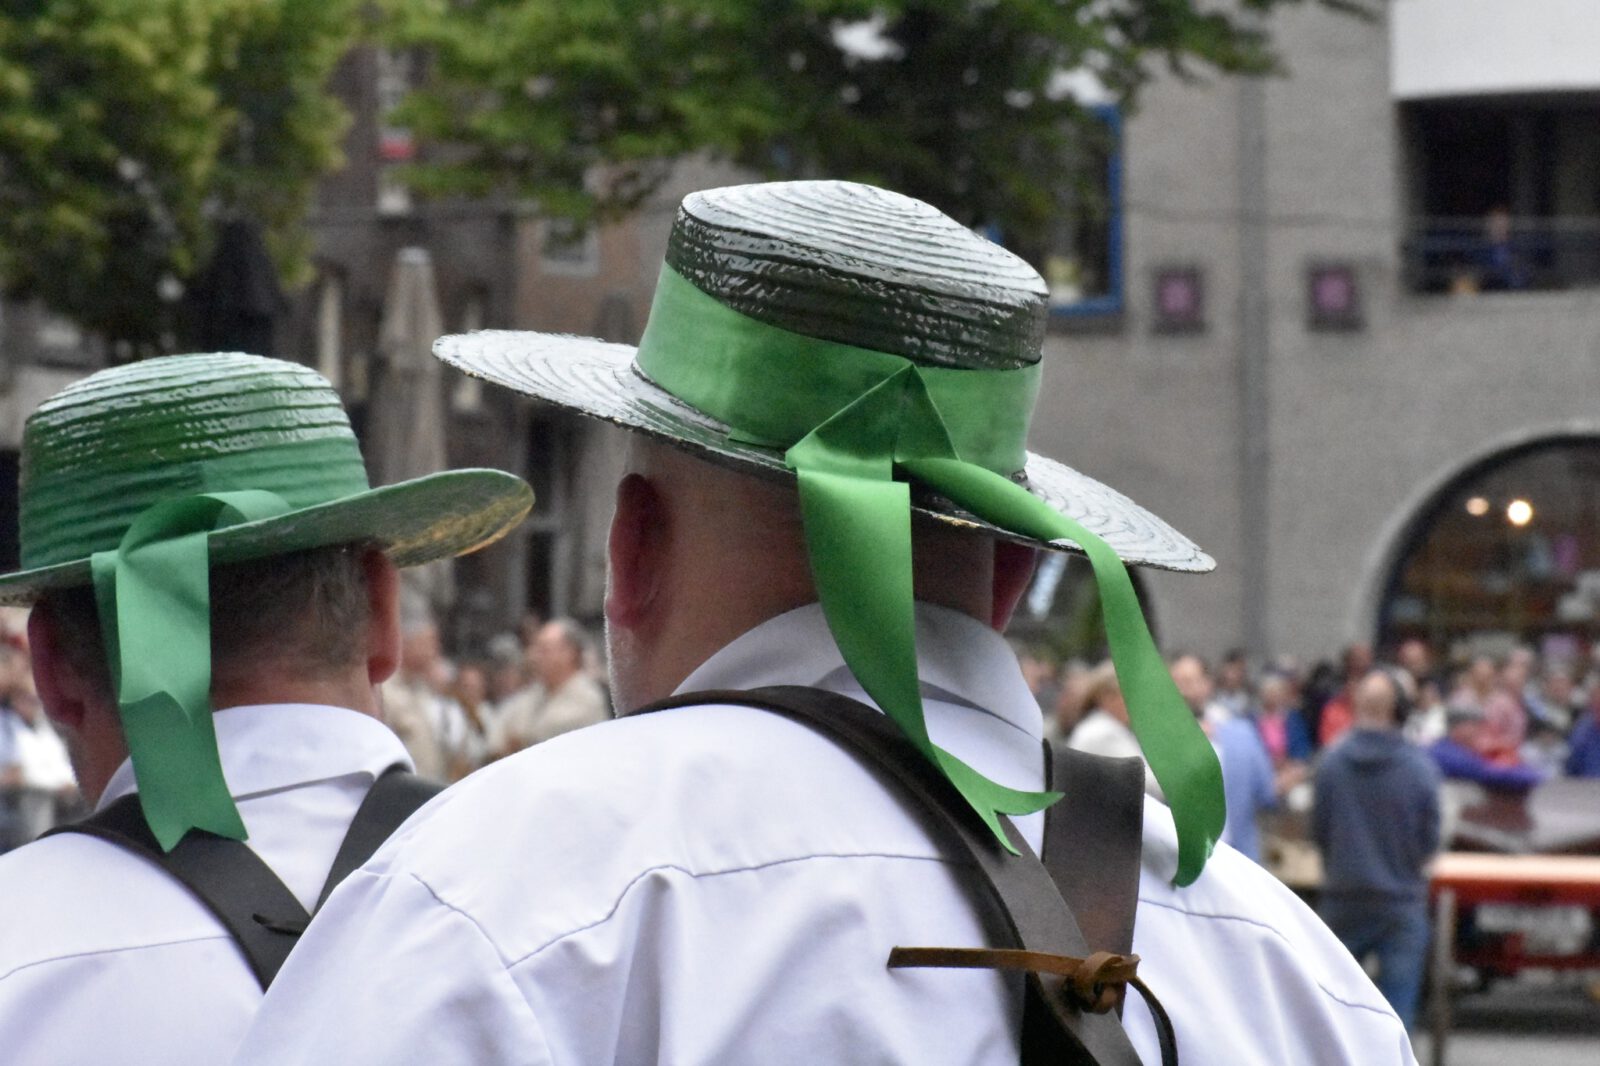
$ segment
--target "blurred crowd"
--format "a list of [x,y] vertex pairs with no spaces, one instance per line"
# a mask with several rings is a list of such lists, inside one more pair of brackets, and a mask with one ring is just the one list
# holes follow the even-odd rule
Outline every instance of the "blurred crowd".
[[[1406,739],[1429,753],[1443,777],[1474,781],[1491,789],[1524,791],[1553,775],[1600,777],[1600,641],[1586,653],[1542,657],[1528,647],[1445,662],[1422,640],[1407,640],[1380,661],[1366,644],[1349,645],[1338,659],[1305,667],[1283,656],[1254,666],[1242,652],[1232,651],[1214,663],[1185,652],[1168,661],[1176,686],[1218,751],[1231,813],[1225,840],[1260,860],[1259,817],[1278,808],[1310,809],[1313,767],[1353,728],[1357,686],[1375,668],[1389,668],[1403,689],[1401,730]],[[382,687],[384,713],[423,775],[450,783],[489,762],[612,715],[598,641],[574,620],[528,617],[520,627],[452,659],[444,654],[437,625],[425,620],[406,624],[399,670]],[[6,608],[0,611],[0,851],[15,846],[82,811],[65,748],[40,709],[27,655],[26,612]],[[1052,740],[1103,755],[1140,755],[1112,663],[1056,662],[1025,648],[1019,658]],[[1159,785],[1147,774],[1147,789],[1159,798]]]
[[[1231,651],[1214,664],[1188,653],[1170,659],[1173,681],[1218,751],[1231,810],[1226,840],[1259,860],[1258,816],[1285,803],[1309,809],[1312,771],[1321,756],[1347,737],[1355,723],[1357,688],[1374,670],[1388,670],[1398,689],[1397,726],[1406,740],[1428,753],[1444,779],[1468,780],[1493,790],[1522,792],[1555,775],[1600,777],[1600,642],[1559,657],[1518,646],[1501,655],[1477,654],[1445,662],[1427,642],[1411,638],[1380,659],[1367,644],[1351,644],[1338,658],[1305,668],[1292,659],[1277,657],[1255,667],[1242,651]],[[1046,735],[1070,746],[1112,756],[1140,754],[1111,663],[1052,662],[1024,648],[1019,657],[1046,720]],[[1160,795],[1152,777],[1148,788]]]
[[566,617],[545,621],[533,616],[525,618],[517,634],[505,633],[493,638],[484,650],[451,660],[443,654],[437,626],[428,620],[408,623],[403,632],[399,670],[380,687],[384,716],[409,751],[420,775],[453,783],[481,766],[568,731],[608,719],[612,714],[598,642],[580,624]]
[[26,611],[0,607],[0,853],[35,838],[54,825],[84,813],[65,746],[44,715],[33,681],[26,639]]
[[[436,624],[415,620],[404,627],[400,668],[380,689],[386,719],[405,744],[421,775],[452,783],[485,764],[572,729],[610,718],[611,709],[597,643],[589,632],[573,620],[528,617],[515,633],[505,633],[453,660],[444,654]],[[34,686],[27,646],[25,610],[0,609],[0,852],[21,845],[59,823],[84,814],[65,746],[42,711]]]

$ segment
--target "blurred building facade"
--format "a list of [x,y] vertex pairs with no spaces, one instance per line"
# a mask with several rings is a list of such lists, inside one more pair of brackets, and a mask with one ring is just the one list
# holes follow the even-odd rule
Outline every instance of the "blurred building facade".
[[[1592,640],[1600,576],[1600,78],[1600,11],[1580,0],[1393,0],[1373,22],[1299,8],[1272,19],[1288,74],[1263,80],[1164,81],[1123,124],[1103,242],[1114,247],[1115,276],[1097,292],[1063,291],[1054,322],[1033,445],[1125,490],[1191,535],[1219,560],[1212,576],[1149,575],[1145,585],[1164,644],[1214,653],[1236,643],[1255,651],[1323,655],[1342,642],[1426,635],[1442,648],[1481,642]],[[1065,243],[1050,277],[1077,277],[1075,248]]]
[[[1286,62],[1284,77],[1157,82],[1131,116],[1100,107],[1110,133],[1100,182],[1040,257],[1055,303],[1033,446],[1121,489],[1195,538],[1220,564],[1212,576],[1145,574],[1140,581],[1163,645],[1214,654],[1229,646],[1318,657],[1343,642],[1425,635],[1443,647],[1476,640],[1541,642],[1600,636],[1600,139],[1600,20],[1590,0],[1393,0],[1370,22],[1307,8],[1274,15],[1271,29]],[[678,197],[737,176],[686,162],[649,210],[578,239],[511,203],[426,202],[408,197],[394,170],[426,151],[386,118],[417,69],[409,57],[363,49],[346,58],[335,84],[353,114],[344,168],[322,184],[313,213],[316,281],[291,296],[275,334],[275,354],[313,363],[337,383],[365,435],[388,367],[381,337],[392,267],[406,248],[426,251],[444,329],[525,328],[638,340]],[[507,540],[457,564],[447,636],[474,645],[531,611],[597,620],[603,599],[605,532],[626,441],[619,432],[449,373],[442,383],[450,465],[495,465],[527,475],[539,496],[533,517]],[[0,317],[0,485],[12,484],[22,416],[42,397],[103,361],[92,340],[33,306]],[[1024,608],[1036,629],[1084,614],[1083,566],[1044,575]]]

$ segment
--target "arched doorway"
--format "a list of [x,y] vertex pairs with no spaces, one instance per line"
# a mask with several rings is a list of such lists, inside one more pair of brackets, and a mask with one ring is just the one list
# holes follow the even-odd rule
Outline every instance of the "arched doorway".
[[1390,569],[1377,614],[1379,643],[1391,646],[1408,637],[1421,637],[1443,653],[1528,644],[1564,659],[1575,656],[1600,634],[1600,435],[1546,437],[1497,452],[1470,464],[1433,494],[1407,527]]

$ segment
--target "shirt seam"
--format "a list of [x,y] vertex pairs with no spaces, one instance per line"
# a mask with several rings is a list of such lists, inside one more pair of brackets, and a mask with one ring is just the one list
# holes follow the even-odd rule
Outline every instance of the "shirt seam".
[[[1195,911],[1140,895],[1139,900],[1140,904],[1167,910],[1189,918],[1239,922],[1266,931],[1292,950],[1297,947],[1283,932],[1268,923],[1246,916]],[[1389,1008],[1350,1001],[1332,990],[1318,978],[1312,977],[1313,981],[1321,992],[1330,999],[1348,1008],[1366,1011],[1388,1018],[1398,1019]]]
[[36,967],[105,955],[222,940],[232,940],[227,933],[219,933],[154,942],[97,949],[38,959],[19,965],[0,976],[0,981],[7,980],[25,971]]
[[[696,871],[674,863],[660,863],[640,870],[619,892],[606,914],[595,920],[557,934],[524,954],[504,961],[507,968],[520,966],[562,941],[606,924],[616,916],[626,898],[636,885],[653,874],[664,871],[676,872],[695,880],[752,872],[821,859],[887,859],[936,863],[942,865],[957,865],[942,857],[899,853],[853,852],[849,853],[823,853],[779,859],[766,862],[706,871]],[[494,940],[472,916],[448,901],[414,873],[409,875],[425,888],[440,904],[459,914],[474,926],[489,943],[493,944]]]

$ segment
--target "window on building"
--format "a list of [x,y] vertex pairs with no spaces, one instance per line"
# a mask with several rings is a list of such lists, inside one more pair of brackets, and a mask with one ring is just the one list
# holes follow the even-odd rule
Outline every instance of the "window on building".
[[558,411],[535,411],[529,426],[527,472],[538,505],[526,520],[526,608],[547,618],[571,613],[572,565],[572,542],[568,474],[573,464],[575,428],[570,417]]
[[1600,97],[1579,95],[1550,100],[1456,100],[1405,104],[1402,113],[1411,219],[1406,240],[1406,263],[1412,286],[1416,291],[1446,293],[1548,289],[1600,285]]
[[1100,136],[1086,137],[1080,143],[1084,158],[1078,180],[1035,262],[1049,286],[1051,312],[1063,315],[1091,315],[1120,313],[1123,304],[1122,219],[1122,130],[1120,114],[1113,105],[1099,104],[1087,108],[1099,121]]
[[1558,657],[1561,648],[1580,643],[1585,649],[1600,632],[1600,437],[1546,441],[1501,454],[1470,469],[1439,493],[1418,516],[1392,573],[1380,620],[1380,641],[1391,646],[1409,637],[1422,637],[1442,652],[1463,652],[1522,644],[1549,646]]
[[598,229],[591,225],[581,231],[566,219],[547,219],[542,223],[541,234],[540,267],[544,273],[575,277],[594,277],[600,272],[600,253]]

